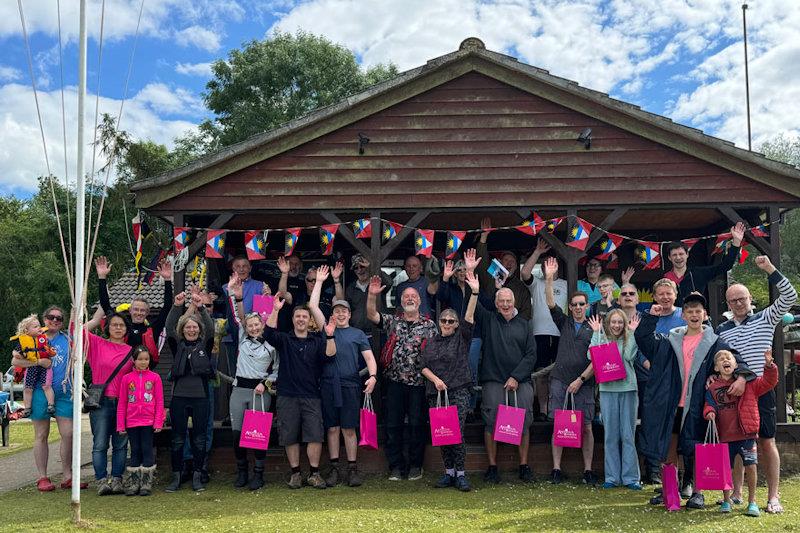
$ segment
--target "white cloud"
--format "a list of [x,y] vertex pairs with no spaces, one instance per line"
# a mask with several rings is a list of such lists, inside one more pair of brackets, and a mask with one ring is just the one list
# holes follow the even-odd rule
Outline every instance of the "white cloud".
[[[47,172],[32,90],[29,86],[12,83],[0,87],[0,167],[3,171],[0,175],[0,193],[28,193],[36,189],[38,176],[43,175]],[[147,88],[126,102],[120,127],[130,133],[134,139],[148,139],[171,146],[174,138],[196,127],[191,122],[179,119],[171,120],[160,117],[154,109],[157,91]],[[48,153],[52,171],[63,180],[64,172],[64,146],[61,125],[61,101],[60,90],[50,91],[40,91],[38,95],[45,131]],[[68,173],[72,181],[75,177],[77,105],[76,87],[67,87],[65,91],[66,108]],[[86,131],[87,140],[91,143],[94,120],[94,96],[89,94],[87,98]],[[119,100],[101,97],[99,112],[117,115],[119,111]],[[90,148],[85,151],[86,171],[90,170],[92,152]],[[99,158],[95,168],[103,166]]]
[[22,79],[22,73],[17,69],[12,67],[0,65],[0,82],[16,81]]
[[205,63],[180,63],[176,64],[175,69],[177,73],[191,76],[212,77],[212,62],[207,62]]
[[182,88],[171,88],[167,85],[163,83],[150,83],[143,88],[132,100],[145,106],[162,115],[164,114],[191,115],[203,112],[202,103],[199,98],[189,91]]
[[207,28],[198,25],[194,25],[177,32],[175,36],[176,43],[182,46],[193,46],[211,52],[217,51],[221,46],[220,37],[219,33]]

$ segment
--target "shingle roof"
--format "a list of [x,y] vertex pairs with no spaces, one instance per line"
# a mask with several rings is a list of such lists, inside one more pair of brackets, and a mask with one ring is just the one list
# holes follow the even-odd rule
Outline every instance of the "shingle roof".
[[164,282],[160,276],[155,276],[152,284],[148,285],[143,283],[140,289],[137,291],[137,274],[133,271],[124,273],[121,277],[108,287],[110,301],[113,307],[117,306],[124,303],[130,303],[133,297],[141,297],[147,300],[150,305],[151,312],[159,310],[163,308]]

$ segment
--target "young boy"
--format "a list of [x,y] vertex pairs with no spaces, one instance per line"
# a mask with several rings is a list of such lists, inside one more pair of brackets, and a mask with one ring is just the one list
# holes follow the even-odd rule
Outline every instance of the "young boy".
[[[747,479],[749,504],[744,514],[757,517],[760,513],[755,497],[757,474],[757,454],[756,439],[760,423],[758,404],[758,398],[773,389],[778,381],[778,370],[773,360],[771,350],[764,352],[765,364],[763,376],[747,383],[744,394],[738,397],[728,394],[729,388],[734,379],[734,373],[738,366],[736,359],[730,351],[720,350],[714,355],[714,371],[718,377],[707,386],[704,415],[707,420],[716,420],[718,429],[720,442],[728,442],[731,466],[737,455],[741,456]],[[726,489],[720,511],[728,514],[731,510],[731,491]]]

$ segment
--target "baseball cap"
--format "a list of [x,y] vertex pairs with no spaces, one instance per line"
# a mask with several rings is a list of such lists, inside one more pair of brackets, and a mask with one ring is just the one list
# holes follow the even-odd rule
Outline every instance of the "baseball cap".
[[705,297],[701,293],[697,292],[693,292],[684,297],[683,304],[699,302],[705,309],[707,306],[707,301]]
[[345,300],[334,300],[332,303],[332,308],[334,308],[337,306],[342,306],[348,309],[349,311],[351,308],[349,302]]

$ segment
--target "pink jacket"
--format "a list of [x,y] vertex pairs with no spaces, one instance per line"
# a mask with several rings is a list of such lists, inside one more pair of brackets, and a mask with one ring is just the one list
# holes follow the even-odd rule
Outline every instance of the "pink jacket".
[[150,370],[140,371],[135,369],[122,377],[118,396],[117,417],[117,431],[121,432],[132,427],[150,426],[161,429],[165,419],[162,381],[158,374]]

